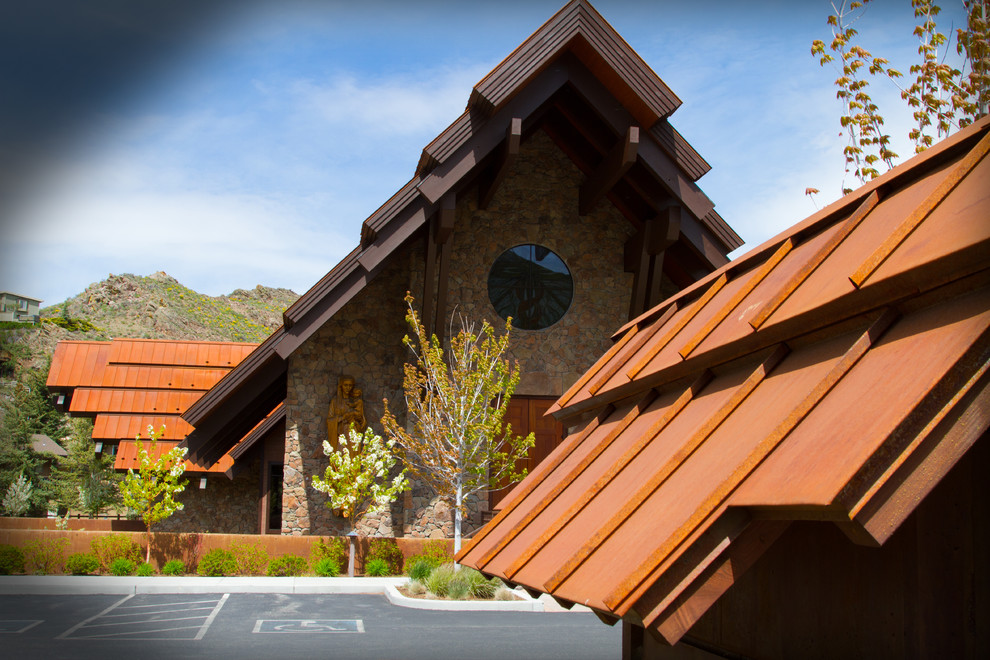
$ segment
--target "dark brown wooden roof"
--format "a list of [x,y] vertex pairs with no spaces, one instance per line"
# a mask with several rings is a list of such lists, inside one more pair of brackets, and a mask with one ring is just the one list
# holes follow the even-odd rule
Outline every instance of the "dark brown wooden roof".
[[580,427],[505,498],[499,513],[459,555],[460,562],[564,601],[592,606],[606,621],[624,617],[675,643],[794,520],[832,520],[856,543],[882,545],[990,425],[990,157],[990,117],[929,150],[780,235],[622,328],[612,348],[554,406],[557,417]]
[[398,248],[424,227],[448,194],[456,194],[478,178],[497,155],[513,122],[521,120],[523,134],[542,128],[560,141],[565,134],[581,136],[582,148],[568,151],[580,169],[591,173],[630,127],[642,128],[636,163],[609,198],[634,225],[642,222],[641,213],[652,213],[671,201],[684,209],[679,248],[706,272],[727,262],[725,255],[743,242],[714,210],[712,203],[695,182],[709,167],[666,119],[681,102],[586,0],[572,0],[473,88],[467,111],[426,147],[414,177],[362,224],[360,245],[284,312],[284,324],[232,372],[185,412],[184,418],[197,428],[187,439],[190,455],[205,461],[218,459],[285,396],[286,359],[374,277]]

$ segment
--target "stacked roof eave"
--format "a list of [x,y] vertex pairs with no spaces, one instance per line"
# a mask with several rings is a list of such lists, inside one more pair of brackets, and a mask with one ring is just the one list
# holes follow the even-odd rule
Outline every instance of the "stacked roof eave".
[[555,415],[579,428],[503,500],[501,511],[459,555],[463,563],[567,602],[589,605],[606,618],[623,618],[643,625],[673,644],[795,519],[835,522],[856,543],[883,545],[930,491],[990,426],[990,161],[990,119],[985,119],[763,245],[624,327],[612,348],[557,403]]

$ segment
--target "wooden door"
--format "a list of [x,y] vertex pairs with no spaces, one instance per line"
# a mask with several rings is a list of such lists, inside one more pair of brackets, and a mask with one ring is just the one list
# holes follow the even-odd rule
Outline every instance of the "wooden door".
[[[511,425],[513,435],[526,435],[533,431],[535,438],[535,444],[524,461],[520,461],[519,468],[525,467],[528,473],[532,473],[538,464],[550,454],[559,444],[563,437],[563,427],[553,416],[543,416],[557,398],[551,397],[534,397],[514,396],[510,401],[504,420]],[[511,486],[489,492],[489,506],[491,510],[511,490]]]

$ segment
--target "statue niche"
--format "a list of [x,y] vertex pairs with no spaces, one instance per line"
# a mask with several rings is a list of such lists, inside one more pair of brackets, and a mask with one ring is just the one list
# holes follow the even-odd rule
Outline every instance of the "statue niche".
[[359,432],[363,432],[367,426],[365,417],[362,391],[356,387],[354,378],[348,375],[343,375],[339,378],[335,396],[330,403],[327,421],[328,440],[335,449],[339,447],[339,435],[347,433],[352,426]]

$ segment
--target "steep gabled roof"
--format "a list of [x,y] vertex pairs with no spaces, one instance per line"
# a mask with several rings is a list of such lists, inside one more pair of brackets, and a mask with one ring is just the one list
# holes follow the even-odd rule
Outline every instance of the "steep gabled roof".
[[606,620],[624,617],[675,643],[795,519],[833,521],[856,543],[882,545],[990,425],[990,204],[990,120],[986,118],[773,239],[622,328],[612,348],[557,402],[556,415],[567,423],[584,423],[503,500],[503,508],[458,556],[463,563],[566,602],[590,605]]
[[437,213],[443,202],[488,174],[514,129],[517,138],[544,126],[556,141],[575,141],[580,144],[567,152],[589,178],[624,137],[635,134],[639,143],[634,163],[608,197],[637,228],[647,215],[672,202],[682,208],[681,233],[683,248],[707,271],[726,263],[725,254],[743,243],[725,222],[695,182],[709,167],[666,120],[681,102],[586,0],[572,0],[473,88],[466,111],[425,148],[413,178],[362,224],[360,245],[284,312],[284,324],[257,351],[186,412],[184,418],[197,428],[187,441],[191,454],[209,462],[224,452],[285,395],[286,359],[382,270],[387,260]]

